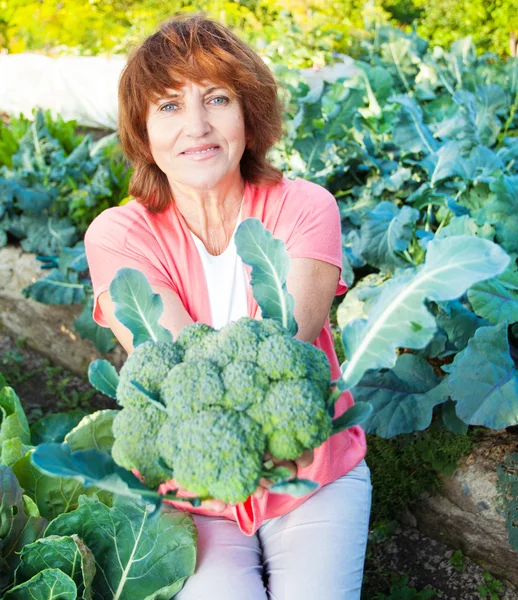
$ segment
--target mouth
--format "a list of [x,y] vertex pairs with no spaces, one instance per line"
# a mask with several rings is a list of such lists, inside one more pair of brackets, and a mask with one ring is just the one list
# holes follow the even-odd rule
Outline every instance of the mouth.
[[180,154],[188,156],[197,155],[202,155],[207,154],[220,148],[218,145],[211,145],[213,146],[201,147],[200,149],[196,150],[191,150],[185,151]]
[[180,155],[192,161],[197,161],[208,160],[218,155],[221,149],[221,147],[217,145],[213,145],[199,150],[191,150],[182,152]]

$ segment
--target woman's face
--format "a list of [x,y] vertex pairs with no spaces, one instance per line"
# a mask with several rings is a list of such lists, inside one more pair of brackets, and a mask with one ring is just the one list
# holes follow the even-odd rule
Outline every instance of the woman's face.
[[189,82],[178,90],[169,90],[170,94],[150,105],[147,118],[147,128],[152,155],[157,165],[167,176],[171,184],[202,190],[215,189],[221,182],[232,183],[233,178],[240,179],[239,165],[245,148],[245,128],[243,111],[239,102],[229,89],[207,82],[204,86]]

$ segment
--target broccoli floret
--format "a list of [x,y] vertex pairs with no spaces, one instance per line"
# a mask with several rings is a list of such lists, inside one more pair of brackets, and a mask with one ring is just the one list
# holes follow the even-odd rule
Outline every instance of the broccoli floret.
[[149,403],[143,403],[140,407],[125,408],[116,415],[113,424],[113,432],[115,439],[112,449],[112,457],[117,464],[128,470],[137,469],[144,478],[146,485],[155,489],[160,483],[171,479],[171,471],[163,468],[160,463],[160,455],[158,451],[157,437],[167,418],[167,414]]
[[268,318],[256,322],[260,323],[260,334],[263,339],[275,335],[287,335],[286,331],[279,322],[273,319]]
[[259,365],[266,373],[269,378],[274,380],[295,379],[305,378],[308,374],[307,355],[307,351],[303,342],[298,341],[291,337],[276,335],[268,338],[260,343],[257,361]]
[[247,361],[235,361],[226,366],[222,371],[222,378],[225,390],[225,398],[224,407],[240,411],[245,410],[253,404],[262,402],[269,385],[269,380],[265,373],[257,364]]
[[318,385],[307,379],[276,382],[270,388],[262,403],[251,406],[246,414],[260,423],[267,438],[267,449],[275,458],[293,460],[299,457],[305,449],[312,449],[318,447],[331,435],[332,427],[332,421],[326,406],[326,396]]
[[300,341],[288,336],[280,336],[276,335],[268,338],[260,344],[257,362],[270,379],[277,381],[283,380],[309,378],[324,389],[330,386],[330,367],[327,357],[324,352],[310,343]]
[[154,342],[148,341],[136,347],[121,368],[119,375],[119,381],[116,394],[118,403],[124,407],[140,407],[143,403],[147,403],[147,396],[136,388],[132,381],[138,382],[141,386],[152,394],[157,394],[160,385],[172,367],[180,363],[183,358],[183,349],[173,342]]
[[242,413],[218,409],[212,410],[208,409],[200,412],[173,427],[170,421],[166,422],[159,438],[163,460],[169,465],[174,465],[174,476],[180,485],[202,497],[210,497],[233,503],[245,501],[256,488],[262,473],[262,460],[265,448],[265,439],[260,426]]
[[217,361],[220,366],[225,366],[236,360],[245,361],[256,362],[259,342],[264,338],[264,334],[261,329],[261,322],[247,317],[243,317],[236,321],[228,324],[219,331],[218,338],[218,348]]
[[177,365],[172,368],[160,386],[159,391],[160,399],[166,407],[170,416],[174,421],[190,417],[195,411],[215,405],[222,405],[225,392],[218,367],[208,360],[199,360],[195,362],[185,362]]
[[184,349],[184,360],[187,361],[207,360],[212,358],[216,354],[217,336],[217,331],[205,324],[197,322],[187,326],[182,329],[177,338],[176,343]]

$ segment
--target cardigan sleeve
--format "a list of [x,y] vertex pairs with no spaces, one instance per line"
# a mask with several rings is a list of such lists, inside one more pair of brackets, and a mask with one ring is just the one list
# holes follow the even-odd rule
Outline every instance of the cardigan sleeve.
[[153,252],[151,239],[147,240],[145,228],[140,226],[128,215],[121,211],[119,206],[106,210],[93,220],[86,232],[84,240],[87,260],[94,293],[93,320],[103,327],[109,327],[98,301],[100,294],[109,289],[110,285],[118,270],[125,267],[139,270],[145,275],[150,284],[161,285],[175,289],[169,276],[160,268],[160,264]]
[[341,221],[337,202],[333,195],[321,186],[298,178],[290,188],[282,212],[285,218],[290,224],[290,229],[286,241],[286,248],[291,258],[310,258],[320,260],[334,265],[340,268],[340,277],[335,295],[344,294],[347,290],[347,286],[341,277],[342,259]]

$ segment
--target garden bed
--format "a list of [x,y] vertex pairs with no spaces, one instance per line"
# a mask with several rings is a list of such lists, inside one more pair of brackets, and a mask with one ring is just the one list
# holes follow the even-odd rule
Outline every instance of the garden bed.
[[[379,600],[401,598],[419,600],[431,597],[447,600],[474,600],[480,598],[499,598],[503,600],[512,600],[518,598],[518,591],[511,586],[506,586],[459,551],[424,535],[414,527],[402,524],[387,525],[380,523],[372,523],[365,569],[363,600]],[[26,347],[22,340],[15,340],[4,333],[0,333],[0,371],[15,389],[31,423],[49,413],[76,410],[91,412],[106,408],[117,408],[116,402],[92,389],[86,378],[78,376],[51,362],[37,352]],[[425,590],[435,590],[435,596],[426,596]],[[489,593],[481,596],[479,589],[483,591],[484,585]],[[414,596],[408,588],[416,588]],[[491,597],[489,591],[499,594]]]

